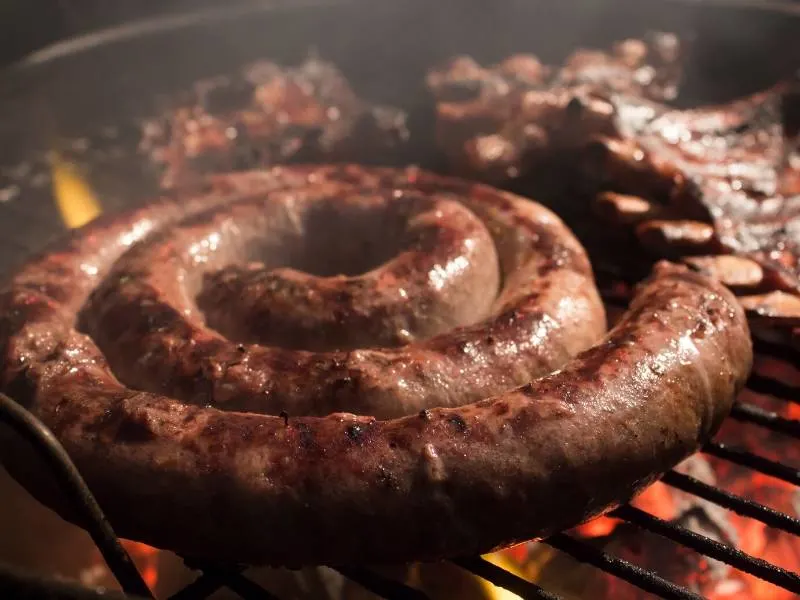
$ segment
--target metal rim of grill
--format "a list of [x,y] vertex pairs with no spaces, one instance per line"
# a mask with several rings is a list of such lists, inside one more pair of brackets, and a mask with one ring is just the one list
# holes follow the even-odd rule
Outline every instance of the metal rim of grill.
[[[0,419],[28,440],[49,466],[59,484],[71,497],[83,523],[124,592],[120,596],[97,595],[90,590],[25,576],[0,565],[0,592],[9,585],[13,590],[60,589],[58,598],[117,598],[122,599],[154,598],[151,592],[68,455],[53,435],[40,421],[9,397],[0,394]],[[611,511],[611,516],[800,596],[800,575],[629,505]],[[599,569],[660,598],[675,600],[702,600],[702,595],[671,582],[652,571],[615,556],[571,535],[561,533],[544,540],[546,544],[578,561]],[[660,479],[666,485],[710,502],[739,515],[800,538],[800,519],[673,470]],[[227,588],[246,600],[272,600],[276,597],[244,574],[245,566],[196,563],[185,560],[188,567],[199,572],[199,576],[184,588],[170,596],[168,600],[199,600],[207,598],[221,588]],[[525,598],[558,600],[562,597],[480,557],[452,559],[455,565],[499,587]],[[700,452],[800,487],[800,470],[742,448],[712,441],[702,448]],[[379,596],[392,600],[422,600],[428,597],[424,592],[384,576],[367,567],[336,568],[340,574]],[[730,418],[800,441],[800,422],[743,402],[737,402]],[[753,374],[747,384],[748,390],[793,403],[800,403],[800,389],[758,374]],[[758,354],[795,364],[795,350],[756,340],[754,344]],[[610,304],[621,300],[609,299]]]

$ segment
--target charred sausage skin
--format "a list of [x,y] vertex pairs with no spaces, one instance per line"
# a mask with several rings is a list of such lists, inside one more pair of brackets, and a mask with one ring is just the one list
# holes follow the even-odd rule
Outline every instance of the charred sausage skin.
[[[13,277],[0,298],[0,348],[4,357],[0,388],[33,410],[65,445],[121,535],[194,556],[259,564],[292,565],[403,562],[480,552],[559,531],[618,504],[693,451],[720,425],[749,370],[753,351],[742,310],[724,287],[682,267],[662,263],[638,292],[629,312],[602,341],[605,320],[585,254],[566,228],[548,210],[486,187],[417,172],[348,167],[297,168],[218,177],[201,193],[161,200],[130,214],[100,220],[28,264]],[[192,277],[202,286],[204,262],[185,250],[223,228],[219,218],[241,208],[246,214],[272,195],[327,187],[340,198],[379,198],[385,190],[424,195],[423,211],[457,198],[480,218],[496,252],[501,284],[484,319],[395,347],[310,352],[228,340],[210,328],[182,302],[181,277]],[[74,516],[44,478],[25,466],[26,451],[6,434],[1,445],[12,474],[67,518]],[[453,258],[452,239],[486,241],[477,223],[448,236],[442,224],[431,249]],[[170,364],[161,373],[139,353],[148,334]],[[181,335],[214,358],[199,366],[180,344]],[[407,373],[383,367],[387,356],[422,365]],[[358,380],[345,413],[336,393]],[[203,380],[207,395],[179,380],[187,372]],[[495,279],[480,267],[473,275],[483,283]],[[108,331],[115,314],[125,317],[118,331]],[[228,247],[229,259],[253,258]],[[120,383],[146,373],[134,388]],[[134,363],[143,371],[125,372],[124,365]],[[232,376],[239,388],[227,397]]]

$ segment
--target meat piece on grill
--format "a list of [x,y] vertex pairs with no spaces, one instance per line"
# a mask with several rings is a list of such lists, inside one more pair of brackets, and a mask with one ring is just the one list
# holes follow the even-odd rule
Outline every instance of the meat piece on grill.
[[617,43],[610,51],[580,50],[571,55],[560,69],[546,67],[533,55],[514,55],[498,64],[485,68],[466,56],[457,57],[428,74],[427,83],[436,100],[438,142],[454,168],[470,176],[497,183],[523,177],[556,152],[582,144],[590,134],[614,134],[613,107],[609,100],[619,94],[656,101],[670,100],[676,96],[681,74],[681,45],[673,34],[658,33],[643,40],[627,40]]
[[[619,118],[615,136],[597,136],[585,145],[578,162],[582,181],[598,193],[594,198],[594,211],[605,223],[630,232],[654,259],[667,257],[684,262],[718,278],[737,292],[757,328],[787,330],[800,324],[800,170],[785,116],[788,105],[797,101],[789,84],[781,84],[770,90],[722,106],[680,111],[656,106],[644,122],[626,122]],[[632,106],[620,102],[616,113],[620,117]]]
[[[0,294],[0,389],[30,408],[61,440],[121,536],[199,558],[235,563],[299,566],[310,564],[391,564],[481,553],[569,528],[618,504],[690,454],[719,427],[751,370],[752,346],[744,313],[726,287],[681,265],[660,263],[611,332],[604,334],[606,320],[586,253],[554,214],[528,200],[484,186],[409,169],[398,170],[355,167],[286,167],[217,176],[201,194],[174,193],[131,212],[99,219],[19,268]],[[41,500],[74,518],[13,440],[0,435],[3,464]]]
[[[800,105],[797,82],[785,82],[763,92],[719,106],[680,110],[662,103],[674,96],[680,73],[680,45],[670,36],[662,35],[649,43],[625,41],[608,53],[582,51],[572,56],[560,70],[553,72],[531,56],[511,58],[486,70],[464,56],[429,74],[428,83],[437,100],[437,139],[457,173],[530,194],[542,180],[553,176],[569,182],[551,202],[582,239],[597,263],[613,263],[631,279],[646,271],[654,259],[680,260],[716,277],[738,292],[753,322],[765,336],[800,325],[800,159],[797,155]],[[454,89],[473,89],[472,97],[455,94]],[[644,247],[647,252],[630,252],[634,246]]]
[[163,169],[162,186],[172,187],[191,182],[200,174],[228,172],[287,162],[341,162],[378,163],[404,145],[408,137],[405,112],[395,108],[370,104],[361,99],[334,65],[312,57],[296,67],[284,67],[265,61],[254,63],[234,77],[223,76],[198,82],[187,99],[161,117],[145,122],[140,149]]

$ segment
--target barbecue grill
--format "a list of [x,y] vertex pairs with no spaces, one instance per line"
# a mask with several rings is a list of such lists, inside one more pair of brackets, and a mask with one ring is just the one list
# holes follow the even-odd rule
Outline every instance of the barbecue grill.
[[[135,204],[157,193],[157,174],[136,150],[141,120],[160,112],[169,100],[199,78],[232,71],[247,62],[264,57],[293,64],[313,51],[339,65],[362,96],[407,109],[414,131],[430,131],[431,107],[423,87],[425,68],[454,53],[467,52],[488,63],[516,51],[533,51],[552,63],[578,46],[599,46],[656,28],[674,32],[693,41],[681,102],[719,101],[766,86],[800,66],[800,6],[767,2],[612,1],[604,2],[437,2],[294,2],[224,3],[226,7],[134,23],[61,43],[34,54],[0,78],[0,103],[7,117],[0,126],[0,214],[0,274],[66,230],[63,186],[85,183],[99,200],[99,206],[83,206],[84,218]],[[0,418],[29,441],[73,503],[124,593],[93,591],[0,565],[0,598],[149,598],[147,585],[64,450],[42,424],[11,398],[0,395]],[[614,517],[800,596],[800,575],[628,504],[611,513]],[[567,532],[544,541],[552,548],[661,598],[698,599],[698,594]],[[674,470],[661,480],[667,485],[793,536],[800,546],[800,519]],[[176,600],[207,598],[222,587],[248,599],[275,598],[245,573],[246,565],[207,564],[183,557],[188,567],[198,572],[196,580],[170,597]],[[712,440],[702,453],[800,488],[800,467],[743,448]],[[561,597],[480,557],[464,557],[452,561],[458,567],[522,597],[552,599]],[[763,428],[794,442],[800,441],[800,422],[742,400],[735,407],[730,417],[750,428]],[[340,574],[383,598],[426,598],[426,594],[366,566],[337,569]],[[756,370],[747,389],[790,403],[800,403],[800,389]],[[397,156],[397,163],[414,162],[435,171],[443,168],[433,143],[422,134],[412,141],[408,156]],[[792,368],[800,364],[798,350],[756,339],[756,353]],[[605,299],[610,306],[624,306],[625,300],[609,291]]]

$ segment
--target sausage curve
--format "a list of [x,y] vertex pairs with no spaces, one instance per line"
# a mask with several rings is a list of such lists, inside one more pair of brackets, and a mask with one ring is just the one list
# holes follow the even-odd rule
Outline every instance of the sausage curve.
[[[619,504],[699,447],[718,427],[749,372],[753,352],[743,311],[724,287],[682,266],[661,263],[639,290],[627,315],[604,338],[605,319],[584,251],[556,217],[538,205],[488,187],[435,176],[413,169],[401,171],[342,166],[282,168],[213,178],[203,192],[166,198],[128,214],[99,220],[20,269],[0,296],[0,390],[21,401],[49,426],[70,453],[120,535],[196,557],[272,565],[384,563],[432,559],[479,552],[554,533]],[[374,314],[354,314],[364,303],[342,300],[343,320],[364,318],[367,338],[372,321],[400,323],[412,338],[361,349],[336,349],[347,343],[335,321],[319,323],[313,297],[297,296],[296,322],[329,329],[319,351],[261,345],[258,340],[273,334],[242,327],[252,319],[215,315],[217,327],[255,338],[239,341],[208,327],[200,298],[211,316],[220,302],[236,302],[243,315],[256,315],[252,298],[295,289],[299,278],[325,297],[329,263],[310,265],[319,275],[284,269],[262,286],[271,268],[258,234],[268,227],[270,240],[310,231],[308,206],[321,207],[335,235],[338,226],[326,208],[332,197],[351,205],[366,204],[366,219],[393,213],[390,204],[402,204],[419,227],[385,244],[398,255],[365,273],[336,277],[336,282],[395,293],[403,261],[414,263],[408,280],[416,292],[438,291],[422,309],[380,297]],[[20,442],[4,433],[0,446],[10,473],[66,518],[74,518],[67,505],[29,465]],[[462,290],[483,284],[493,300],[488,307]],[[442,333],[442,318],[459,311],[465,323]],[[473,248],[493,248],[474,261],[458,261]],[[248,270],[228,262],[255,259],[262,261]],[[416,316],[439,315],[432,324]]]

